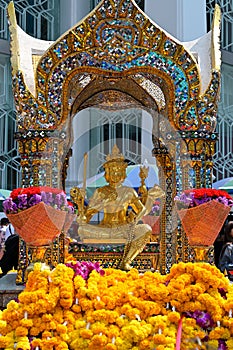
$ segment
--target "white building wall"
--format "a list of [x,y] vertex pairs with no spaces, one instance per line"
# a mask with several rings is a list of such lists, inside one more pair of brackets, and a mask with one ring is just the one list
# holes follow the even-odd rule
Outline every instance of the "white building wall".
[[[90,114],[89,110],[85,110],[80,112],[74,117],[73,122],[73,144],[72,149],[73,155],[70,159],[67,175],[66,188],[66,192],[69,193],[71,187],[76,186],[78,182],[81,182],[83,178],[83,159],[84,153],[89,151],[89,136],[90,118]],[[88,15],[90,11],[90,1],[86,0],[60,0],[60,33],[61,35]],[[88,174],[88,169],[87,170],[87,176]]]
[[60,33],[62,34],[65,32],[77,23],[87,15],[90,11],[90,1],[86,0],[60,0]]
[[169,33],[181,41],[190,41],[202,36],[206,33],[206,0],[149,0],[145,0],[145,13],[155,22]]

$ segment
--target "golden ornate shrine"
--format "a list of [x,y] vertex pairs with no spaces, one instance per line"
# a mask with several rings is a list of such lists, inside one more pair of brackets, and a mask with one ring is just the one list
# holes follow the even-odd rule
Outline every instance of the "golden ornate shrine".
[[[13,85],[17,115],[17,131],[15,135],[18,142],[22,169],[22,187],[46,185],[60,188],[64,187],[64,181],[72,144],[72,119],[80,110],[96,105],[112,110],[127,106],[140,108],[149,112],[153,119],[153,154],[157,161],[161,173],[165,174],[160,180],[160,185],[166,193],[166,207],[162,214],[161,223],[160,256],[160,269],[163,274],[177,261],[187,261],[188,257],[187,251],[188,247],[186,236],[179,225],[174,227],[173,199],[177,192],[190,187],[211,187],[214,148],[217,137],[215,132],[216,122],[216,113],[220,87],[220,57],[219,40],[220,10],[217,5],[211,31],[195,42],[192,47],[180,42],[167,33],[144,14],[132,0],[102,0],[98,6],[85,18],[53,43],[46,43],[48,49],[40,51],[38,41],[30,39],[35,49],[30,51],[30,66],[25,61],[26,51],[23,52],[23,44],[30,38],[17,25],[12,1],[8,8],[11,38],[11,54]],[[41,48],[46,46],[41,41]]]

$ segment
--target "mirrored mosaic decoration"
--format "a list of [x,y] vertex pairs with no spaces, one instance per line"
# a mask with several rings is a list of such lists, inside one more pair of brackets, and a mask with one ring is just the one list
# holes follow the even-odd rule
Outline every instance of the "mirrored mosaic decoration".
[[[184,46],[166,33],[154,23],[130,0],[102,0],[95,10],[80,23],[67,32],[47,50],[38,63],[35,76],[36,94],[32,94],[25,84],[24,72],[17,68],[17,63],[13,68],[13,81],[15,102],[18,116],[16,137],[18,141],[22,167],[22,185],[62,187],[64,170],[69,160],[69,152],[72,142],[71,120],[81,110],[98,104],[110,110],[125,108],[140,108],[151,114],[153,121],[153,145],[152,154],[156,158],[161,178],[161,185],[166,193],[166,206],[162,214],[160,245],[160,263],[162,273],[166,272],[177,260],[177,248],[182,247],[180,254],[184,257],[188,249],[184,234],[174,227],[174,195],[189,187],[211,187],[214,147],[218,136],[215,132],[217,115],[217,105],[220,88],[220,71],[217,67],[212,68],[208,88],[201,94],[201,76],[196,60]],[[12,8],[9,12],[12,46],[15,41],[14,12]],[[112,99],[111,108],[107,105],[110,95]]]
[[[0,188],[12,189],[18,187],[21,183],[21,167],[17,144],[13,137],[14,133],[16,130],[16,116],[11,88],[12,84],[11,77],[11,73],[10,56],[5,54],[1,54],[1,47],[0,50],[0,115],[0,184]],[[18,23],[23,30],[32,36],[43,39],[53,39],[57,34],[57,26],[58,22],[56,14],[54,0],[44,0],[33,2],[26,0],[19,0],[14,1],[16,14]],[[9,38],[9,34],[7,18],[7,7],[10,1],[8,0],[0,0],[0,39],[7,41]]]

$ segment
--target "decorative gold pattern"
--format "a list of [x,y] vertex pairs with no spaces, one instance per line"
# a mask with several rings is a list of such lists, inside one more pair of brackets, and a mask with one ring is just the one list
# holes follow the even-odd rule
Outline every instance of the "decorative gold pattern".
[[208,262],[208,252],[210,248],[211,250],[212,246],[192,246],[193,250],[194,248],[195,258],[195,262]]
[[[145,84],[155,84],[150,82],[153,76],[161,77],[162,82],[159,87],[164,95],[167,103],[167,112],[169,120],[179,129],[183,130],[183,120],[197,121],[190,128],[194,130],[199,128],[197,104],[201,104],[203,108],[212,102],[213,106],[210,112],[214,113],[216,98],[219,92],[219,84],[213,86],[213,82],[220,79],[219,75],[212,78],[210,84],[215,94],[209,95],[207,90],[204,95],[200,97],[200,82],[199,71],[194,57],[181,45],[163,32],[133,5],[121,11],[125,4],[115,4],[110,1],[104,0],[95,14],[91,14],[81,23],[75,26],[68,32],[54,43],[41,59],[37,68],[36,90],[38,96],[37,100],[30,94],[21,78],[27,92],[24,104],[29,99],[38,104],[37,115],[44,115],[40,122],[48,129],[48,114],[52,124],[58,125],[65,120],[69,113],[69,103],[71,96],[67,95],[70,80],[80,76],[79,69],[85,64],[85,72],[100,78],[102,76],[114,78],[119,81],[124,77],[130,80],[130,75],[132,71],[141,76]],[[187,99],[182,102],[183,108],[177,104],[174,109],[174,79],[169,71],[170,61],[177,75],[182,74],[183,81],[187,86]],[[65,74],[65,78],[58,90],[62,92],[59,96],[53,93],[53,85],[57,83],[55,77],[59,68]],[[18,38],[12,34],[16,31],[12,6],[8,9],[11,22],[12,41],[15,46]],[[76,94],[72,88],[72,99],[77,99],[80,93],[80,88],[78,85]],[[125,69],[115,69],[116,65],[125,65]],[[30,123],[35,128],[39,127],[36,120]],[[162,68],[164,63],[168,65],[167,73]],[[142,71],[148,74],[148,78],[143,77]],[[118,13],[118,20],[111,15]],[[15,93],[18,94],[19,90],[15,85]],[[181,101],[181,97],[177,95],[176,100]],[[23,113],[23,106],[18,111]],[[109,13],[106,8],[112,8]],[[15,54],[12,50],[12,60]],[[149,90],[144,84],[144,90]],[[50,101],[45,99],[49,95]],[[107,83],[106,78],[102,83]],[[140,25],[144,22],[144,26]]]
[[[73,27],[54,43],[41,58],[37,65],[35,82],[36,90],[35,97],[25,84],[24,75],[20,67],[20,52],[17,34],[17,26],[13,3],[8,4],[8,12],[10,25],[12,74],[17,118],[17,137],[22,168],[22,186],[45,185],[62,188],[66,174],[67,154],[72,145],[71,125],[73,116],[81,109],[97,105],[110,110],[138,107],[149,110],[153,117],[154,126],[158,124],[157,135],[153,134],[154,154],[160,166],[160,174],[165,174],[160,183],[166,194],[166,211],[162,212],[161,227],[161,270],[164,274],[176,260],[177,231],[173,231],[170,220],[175,191],[184,189],[192,182],[194,187],[211,186],[212,159],[217,138],[215,133],[217,104],[220,90],[220,56],[219,43],[220,9],[217,5],[212,28],[212,75],[207,89],[201,94],[201,77],[196,59],[181,43],[172,38],[139,10],[131,0],[117,1],[103,0],[84,20]],[[182,161],[189,157],[189,167],[184,169],[183,183],[177,182],[176,175],[180,170],[177,165],[177,161]],[[187,257],[187,247],[184,235],[182,237],[184,251],[179,256]],[[164,117],[163,123],[154,117],[157,111]],[[176,144],[180,144],[180,155],[177,154]]]

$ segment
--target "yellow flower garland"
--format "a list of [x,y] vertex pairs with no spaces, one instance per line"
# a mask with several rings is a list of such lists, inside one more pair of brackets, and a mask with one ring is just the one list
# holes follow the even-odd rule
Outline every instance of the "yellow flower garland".
[[[214,324],[208,334],[209,339],[197,348],[203,349],[207,346],[217,348],[219,339],[224,340],[230,349],[233,345],[233,320],[232,316],[233,304],[233,287],[226,278],[216,267],[202,263],[181,263],[173,265],[169,274],[163,276],[158,273],[147,272],[142,275],[134,269],[128,272],[112,269],[106,269],[104,277],[94,270],[86,282],[81,276],[74,276],[74,270],[60,263],[53,271],[42,270],[39,262],[29,276],[25,289],[19,296],[19,302],[13,301],[9,302],[6,309],[0,312],[0,349],[10,350],[15,349],[30,350],[30,342],[28,337],[32,338],[31,345],[40,350],[48,349],[64,350],[68,349],[81,350],[137,350],[167,350],[175,348],[178,323],[183,314],[183,327],[181,349],[191,349],[206,336],[206,331],[202,329],[195,319],[186,314],[199,310],[209,314]],[[224,297],[219,291],[225,291]]]

